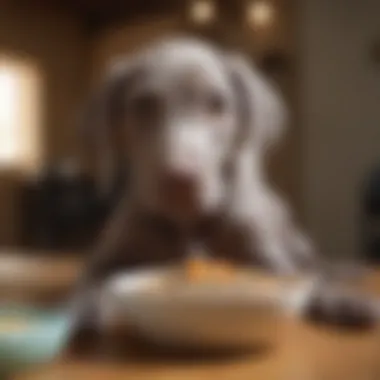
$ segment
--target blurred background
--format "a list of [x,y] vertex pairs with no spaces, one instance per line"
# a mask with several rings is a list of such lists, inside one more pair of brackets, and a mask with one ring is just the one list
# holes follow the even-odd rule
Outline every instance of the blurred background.
[[92,242],[99,227],[117,198],[117,191],[107,199],[101,197],[95,185],[93,162],[78,128],[80,111],[91,91],[101,79],[109,65],[122,54],[130,53],[157,38],[185,32],[202,36],[222,45],[242,50],[280,86],[292,112],[292,118],[285,141],[271,158],[269,168],[273,180],[293,205],[300,218],[325,255],[370,257],[374,261],[379,254],[380,221],[378,217],[380,182],[376,173],[380,154],[380,3],[376,0],[349,1],[341,0],[188,0],[67,0],[63,2],[57,0],[3,1],[0,8],[0,251],[8,255],[44,253],[53,256],[81,255]]

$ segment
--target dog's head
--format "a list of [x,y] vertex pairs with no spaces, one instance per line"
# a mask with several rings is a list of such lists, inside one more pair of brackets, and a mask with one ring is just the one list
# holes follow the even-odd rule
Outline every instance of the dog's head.
[[[237,156],[245,154],[252,163],[252,170],[260,170],[260,162],[268,144],[274,141],[282,128],[283,108],[276,94],[253,67],[242,58],[233,56],[201,42],[187,39],[178,39],[155,44],[139,54],[122,60],[111,70],[90,111],[93,122],[89,127],[97,134],[100,145],[99,159],[104,165],[111,159],[120,162],[126,160],[131,181],[130,195],[145,208],[175,218],[191,218],[216,211],[226,201],[229,187],[227,181],[232,181],[231,169]],[[103,174],[109,178],[114,168],[114,164],[103,167]]]

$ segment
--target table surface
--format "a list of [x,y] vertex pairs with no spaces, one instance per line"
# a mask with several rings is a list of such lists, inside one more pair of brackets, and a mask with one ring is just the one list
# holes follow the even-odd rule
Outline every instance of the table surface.
[[9,300],[14,301],[43,302],[59,298],[66,295],[73,286],[81,271],[84,260],[78,256],[61,253],[57,258],[46,252],[25,252],[16,249],[14,250],[6,250],[0,251],[0,301],[4,302]]
[[[264,352],[232,357],[180,357],[156,355],[131,343],[124,347],[122,354],[104,346],[90,344],[91,348],[86,350],[85,355],[70,355],[48,365],[15,375],[14,380],[58,380],[62,379],[79,380],[92,379],[123,380],[128,378],[143,380],[148,379],[152,380],[203,379],[217,378],[221,380],[227,379],[268,380],[274,379],[283,380],[380,380],[380,327],[373,330],[359,333],[339,331],[325,327],[319,327],[297,320],[284,321],[284,327],[275,345]],[[62,267],[66,283],[76,277],[80,264],[62,260],[32,266],[41,272],[54,270],[59,272]],[[364,278],[361,285],[364,289],[380,297],[380,269]],[[53,276],[46,275],[53,284]],[[62,286],[62,277],[58,276]],[[0,254],[0,269],[2,259]]]

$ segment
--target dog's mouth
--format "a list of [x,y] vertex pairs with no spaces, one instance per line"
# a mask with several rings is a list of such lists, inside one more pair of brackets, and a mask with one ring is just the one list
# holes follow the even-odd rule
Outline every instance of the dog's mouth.
[[201,209],[199,182],[194,177],[183,175],[169,175],[161,179],[158,184],[158,192],[159,204],[164,212],[173,216],[191,217],[200,214]]

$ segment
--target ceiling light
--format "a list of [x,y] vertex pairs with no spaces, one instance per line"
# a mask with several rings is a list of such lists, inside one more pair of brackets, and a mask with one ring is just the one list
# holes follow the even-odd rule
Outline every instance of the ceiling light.
[[256,1],[252,1],[248,6],[246,16],[247,16],[247,20],[250,25],[259,27],[263,27],[267,26],[273,22],[274,16],[274,9],[273,5],[266,0],[258,0]]
[[193,21],[199,24],[206,24],[210,22],[214,19],[216,11],[214,2],[210,0],[196,0],[192,2],[190,12],[191,17]]

